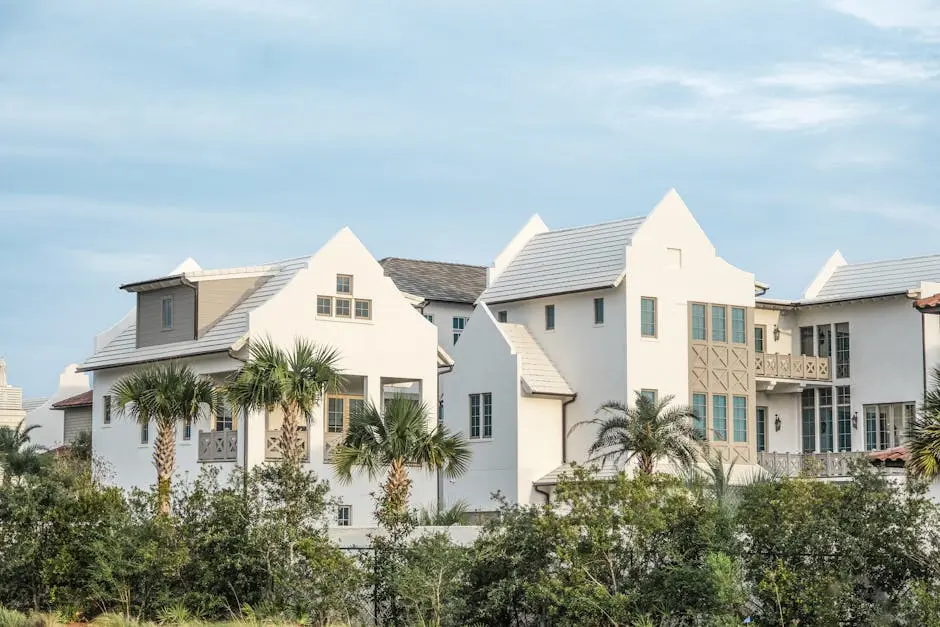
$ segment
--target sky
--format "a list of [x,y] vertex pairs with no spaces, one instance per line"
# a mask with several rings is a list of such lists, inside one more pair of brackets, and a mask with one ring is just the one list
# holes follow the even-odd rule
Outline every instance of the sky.
[[644,214],[671,188],[676,188],[725,259],[771,284],[770,296],[796,298],[837,248],[852,262],[940,252],[940,126],[940,0],[660,0],[653,2],[542,0],[341,0],[0,0],[0,354],[7,359],[10,382],[34,397],[53,393],[62,367],[90,356],[93,336],[121,318],[135,303],[118,285],[166,273],[190,255],[205,268],[251,265],[311,253],[348,224],[376,257],[396,256],[488,264],[531,215],[538,212],[550,227],[572,226]]

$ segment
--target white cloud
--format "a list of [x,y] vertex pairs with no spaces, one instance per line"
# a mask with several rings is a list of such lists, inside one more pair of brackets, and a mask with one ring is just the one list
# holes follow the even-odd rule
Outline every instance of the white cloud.
[[129,251],[108,251],[81,249],[65,249],[63,253],[63,259],[69,266],[79,270],[109,277],[139,277],[158,276],[165,273],[167,267],[172,267],[172,263],[165,256],[158,254]]
[[847,98],[829,97],[807,98],[784,98],[754,99],[741,107],[737,114],[740,119],[762,129],[782,131],[819,128],[852,122],[873,113],[869,106],[861,102]]
[[850,196],[844,196],[833,199],[832,207],[840,211],[874,216],[887,220],[911,224],[920,227],[925,227],[933,230],[940,231],[940,207],[925,204],[913,203],[900,203],[896,201],[886,201],[875,198],[866,198]]
[[811,63],[793,64],[784,64],[776,71],[757,79],[755,83],[765,86],[790,88],[803,91],[822,92],[846,88],[894,85],[918,85],[936,78],[940,75],[940,64],[908,60],[895,57],[879,58],[865,56],[857,52],[834,51],[823,54],[820,60]]
[[894,29],[914,31],[924,38],[930,40],[940,40],[940,3],[936,0],[829,0],[829,5],[836,10],[854,17],[882,29]]

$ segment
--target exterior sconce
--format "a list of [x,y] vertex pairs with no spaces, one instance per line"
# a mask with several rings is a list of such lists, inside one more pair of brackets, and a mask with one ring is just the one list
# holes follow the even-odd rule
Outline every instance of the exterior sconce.
[[779,432],[781,429],[781,420],[779,416],[779,414],[775,414],[775,418],[774,423],[775,431]]
[[857,429],[858,427],[858,415],[857,411],[855,411],[852,416],[851,420],[853,429]]
[[775,341],[779,341],[781,332],[780,331],[779,326],[775,325],[773,329],[773,336]]

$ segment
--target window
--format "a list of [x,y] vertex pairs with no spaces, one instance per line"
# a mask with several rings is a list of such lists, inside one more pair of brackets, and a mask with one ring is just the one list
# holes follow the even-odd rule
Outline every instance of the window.
[[733,396],[733,436],[734,442],[747,442],[747,398],[742,396]]
[[162,329],[165,331],[173,329],[173,297],[164,297],[162,300]]
[[351,300],[347,298],[335,298],[335,315],[338,317],[344,317],[348,318],[351,317]]
[[651,297],[641,297],[641,336],[646,337],[657,337],[657,322],[656,299]]
[[851,393],[850,386],[838,386],[836,390],[838,431],[838,450],[842,452],[852,451],[851,399]]
[[865,422],[865,428],[866,432],[865,441],[865,450],[876,450],[878,441],[877,434],[877,406],[864,406]]
[[183,435],[182,437],[185,442],[191,440],[192,432],[192,423],[191,419],[186,418],[183,423]]
[[230,408],[227,403],[222,402],[220,405],[216,413],[214,431],[229,431],[234,430],[234,418]]
[[822,357],[831,357],[831,349],[832,329],[831,325],[819,325],[817,329],[818,349],[817,356]]
[[759,406],[756,409],[756,434],[757,438],[756,447],[757,452],[765,452],[767,447],[766,441],[767,429],[767,407]]
[[465,328],[466,323],[467,319],[463,317],[453,317],[452,322],[453,339],[453,343],[456,344]]
[[344,429],[345,399],[333,397],[329,397],[327,401],[327,433],[343,433]]
[[351,505],[339,505],[337,512],[337,525],[341,527],[347,527],[351,526]]
[[640,395],[642,397],[655,404],[657,402],[658,394],[657,390],[653,389],[642,389]]
[[815,390],[808,388],[802,391],[801,400],[802,434],[802,453],[814,453],[816,450],[816,436],[815,427],[816,423],[815,400]]
[[317,315],[330,316],[332,315],[332,297],[317,296]]
[[694,303],[691,306],[691,316],[692,340],[706,341],[706,307],[704,304]]
[[434,323],[434,318],[433,314],[423,314],[424,318],[429,321],[429,322]]
[[849,323],[839,323],[835,325],[836,341],[836,378],[848,378],[850,375],[850,344]]
[[726,308],[723,306],[711,305],[712,321],[712,341],[717,342],[724,342],[727,340],[726,317]]
[[605,305],[604,298],[593,298],[594,320],[594,325],[600,325],[604,324],[605,316]]
[[809,326],[810,327],[800,327],[800,355],[814,356],[814,350],[813,327]]
[[508,312],[505,310],[501,310],[497,312],[497,318],[498,322],[502,323],[506,323],[508,320]]
[[337,274],[336,281],[336,292],[339,294],[352,294],[352,281],[353,277],[351,275]]
[[545,330],[555,330],[555,307],[552,303],[552,305],[546,305],[544,309],[545,313]]
[[731,324],[732,330],[731,335],[733,343],[742,344],[747,344],[746,331],[746,312],[745,308],[733,307],[731,309]]
[[140,445],[147,445],[149,442],[149,422],[145,423],[140,423]]
[[818,394],[819,406],[818,410],[819,416],[819,434],[820,452],[826,453],[833,452],[834,448],[833,417],[833,397],[832,388],[827,388],[818,389]]
[[765,353],[765,337],[766,327],[762,326],[755,326],[754,329],[754,345],[756,353]]
[[491,438],[493,430],[492,417],[492,393],[482,393],[483,409],[483,438]]
[[717,441],[727,441],[727,397],[723,395],[712,395],[712,402],[713,410],[712,415],[713,439]]
[[903,445],[906,440],[907,430],[915,415],[916,405],[912,402],[864,406],[866,429],[866,450],[886,449]]
[[355,313],[355,317],[358,319],[371,319],[371,300],[363,299],[356,299],[354,303]]
[[103,425],[110,425],[112,418],[112,403],[110,395],[105,395],[102,397],[103,409]]
[[480,394],[470,394],[470,439],[479,439],[481,432],[481,401]]
[[702,393],[692,393],[692,405],[693,419],[692,424],[694,433],[700,438],[704,439],[706,432],[707,395]]

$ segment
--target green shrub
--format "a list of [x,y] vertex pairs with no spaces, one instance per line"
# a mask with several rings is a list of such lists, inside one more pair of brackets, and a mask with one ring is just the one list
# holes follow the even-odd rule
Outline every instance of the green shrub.
[[28,622],[26,616],[23,614],[14,610],[7,609],[0,605],[0,627],[28,627]]

